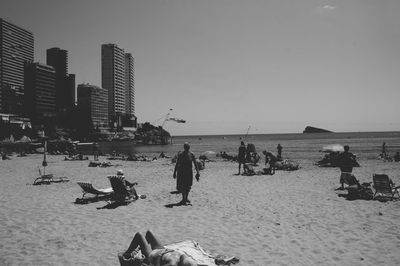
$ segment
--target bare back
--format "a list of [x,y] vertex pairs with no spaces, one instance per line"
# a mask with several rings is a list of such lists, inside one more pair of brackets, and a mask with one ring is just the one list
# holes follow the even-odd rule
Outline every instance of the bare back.
[[150,253],[149,257],[149,261],[151,265],[158,266],[197,266],[197,264],[191,259],[185,255],[184,255],[178,251],[173,250],[169,249],[155,249]]

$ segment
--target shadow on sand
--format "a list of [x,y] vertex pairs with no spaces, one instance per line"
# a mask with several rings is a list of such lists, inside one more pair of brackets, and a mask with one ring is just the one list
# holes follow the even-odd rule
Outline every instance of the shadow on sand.
[[122,202],[115,201],[115,202],[108,203],[107,205],[101,207],[97,207],[97,209],[114,209],[121,206],[125,206],[129,205],[132,201],[128,201]]
[[167,208],[172,208],[178,206],[192,206],[192,205],[191,203],[187,203],[177,202],[179,203],[174,203],[163,205]]

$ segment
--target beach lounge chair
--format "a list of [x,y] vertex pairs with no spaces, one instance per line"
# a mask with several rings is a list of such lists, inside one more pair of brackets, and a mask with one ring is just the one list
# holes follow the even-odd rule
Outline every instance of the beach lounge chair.
[[[82,193],[83,193],[81,198],[76,198],[75,203],[76,204],[86,204],[100,201],[105,200],[109,200],[112,198],[113,194],[113,190],[110,186],[110,188],[98,189],[94,188],[92,184],[83,182],[77,182],[77,183],[82,189]],[[86,195],[87,194],[91,194],[94,196],[89,197],[85,197]]]
[[102,189],[98,189],[94,188],[92,184],[90,183],[81,182],[77,182],[77,183],[82,189],[82,194],[83,192],[82,198],[84,198],[86,194],[92,194],[97,196],[102,195],[110,195],[113,191],[112,187]]
[[[170,244],[165,246],[166,249],[176,250],[186,255],[196,261],[197,265],[202,266],[230,265],[235,264],[239,262],[239,258],[234,256],[230,257],[223,255],[218,254],[214,254],[207,250],[201,247],[197,242],[190,240],[186,240],[178,243]],[[118,256],[121,266],[132,265],[130,262],[123,257],[123,253],[119,253]]]
[[399,191],[400,187],[400,186],[394,186],[394,184],[386,174],[374,174],[373,177],[373,186],[375,190],[373,197],[375,200],[376,195],[379,194],[384,197],[386,196],[390,196],[391,200],[393,199],[395,194],[397,193],[397,196],[400,197]]
[[66,177],[54,177],[54,175],[52,174],[41,174],[40,170],[39,168],[39,172],[40,176],[35,179],[33,183],[33,185],[44,185],[42,184],[48,185],[52,183],[56,183],[69,182],[69,179]]
[[113,195],[113,199],[116,201],[128,202],[134,200],[138,198],[136,191],[133,186],[129,189],[126,187],[124,177],[120,176],[108,176],[109,180],[110,180],[111,186],[114,192]]

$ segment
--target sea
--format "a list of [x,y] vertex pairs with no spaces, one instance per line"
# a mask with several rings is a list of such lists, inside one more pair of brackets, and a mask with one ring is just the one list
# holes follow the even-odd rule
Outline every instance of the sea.
[[[220,135],[176,136],[171,137],[172,143],[167,145],[142,145],[134,144],[128,141],[122,141],[104,142],[100,143],[100,150],[106,154],[110,154],[114,151],[121,154],[142,154],[148,156],[158,156],[162,151],[168,156],[173,156],[183,149],[183,144],[187,142],[190,144],[192,152],[197,156],[204,154],[211,157],[221,152],[225,152],[232,155],[236,154],[241,141],[254,144],[257,152],[261,153],[264,149],[277,154],[277,145],[279,144],[283,147],[282,154],[284,158],[289,158],[294,160],[305,159],[315,160],[321,157],[321,151],[323,147],[332,144],[349,145],[352,153],[356,154],[358,159],[376,159],[381,152],[383,142],[386,142],[386,149],[388,154],[393,156],[398,151],[400,151],[400,132],[350,132],[348,133],[311,133],[273,134],[233,135]],[[90,155],[90,149],[86,152]]]

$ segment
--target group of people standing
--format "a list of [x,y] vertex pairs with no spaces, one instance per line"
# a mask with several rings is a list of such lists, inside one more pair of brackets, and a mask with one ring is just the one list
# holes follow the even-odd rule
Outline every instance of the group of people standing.
[[[280,160],[282,160],[282,147],[279,143],[276,150],[278,151],[277,156],[276,156],[270,152],[264,150],[263,153],[265,157],[265,166],[269,165],[269,168],[267,169],[267,173],[273,175],[275,172],[275,163]],[[242,166],[243,164],[243,172],[247,171],[248,167],[247,163],[249,163],[249,152],[250,154],[249,143],[246,148],[245,142],[241,141],[241,145],[239,146],[238,153],[238,164],[239,162],[238,171],[238,175],[240,175]]]

